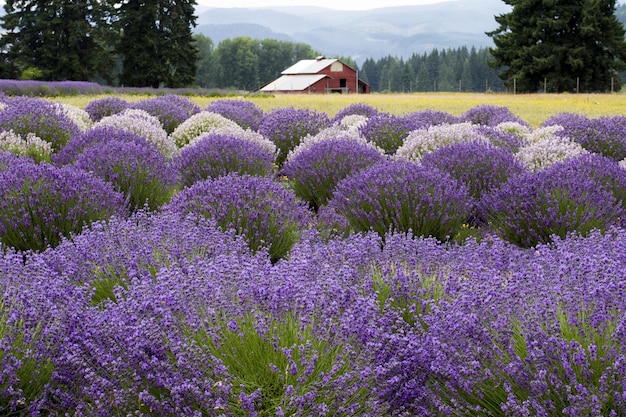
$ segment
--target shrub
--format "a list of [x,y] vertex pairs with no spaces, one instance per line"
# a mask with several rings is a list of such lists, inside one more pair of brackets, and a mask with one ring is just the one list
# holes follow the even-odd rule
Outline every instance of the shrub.
[[157,118],[166,132],[170,134],[183,122],[193,115],[199,112],[201,108],[190,99],[172,94],[167,94],[152,98],[144,99],[132,104],[132,108],[143,110],[149,114]]
[[359,133],[367,140],[375,144],[382,149],[388,154],[394,154],[398,148],[402,145],[405,139],[412,130],[414,130],[415,124],[410,118],[392,115],[387,113],[379,113],[369,118],[365,124],[359,127]]
[[548,243],[553,241],[554,237],[563,238],[570,234],[576,233],[584,236],[594,229],[605,230],[616,223],[625,212],[621,202],[616,194],[621,187],[617,184],[625,184],[626,172],[620,172],[616,162],[602,159],[597,160],[590,156],[582,156],[558,163],[537,173],[530,173],[514,177],[493,194],[485,196],[481,204],[481,211],[492,227],[503,239],[522,247],[532,247],[540,243]]
[[365,103],[353,103],[339,110],[331,120],[331,124],[341,123],[344,118],[348,116],[356,116],[354,115],[362,116],[366,118],[369,118],[379,113],[377,109]]
[[406,114],[404,117],[410,120],[413,124],[412,130],[421,129],[426,129],[432,126],[446,124],[454,124],[459,122],[459,118],[447,112],[435,110],[424,110]]
[[62,238],[79,232],[92,221],[109,218],[110,216],[124,214],[125,202],[123,195],[115,191],[111,185],[89,173],[72,167],[58,168],[48,164],[26,164],[12,164],[11,170],[0,172],[0,241],[19,250],[32,250],[39,251],[58,244]]
[[232,131],[233,134],[244,131],[237,123],[219,114],[206,111],[201,111],[188,118],[175,129],[170,136],[178,147],[180,148],[192,142],[199,137],[205,134],[212,133],[218,128],[223,133],[225,130]]
[[478,132],[474,125],[467,123],[459,123],[450,125],[437,125],[424,129],[415,130],[409,133],[404,142],[396,151],[396,157],[411,160],[418,160],[426,154],[434,151],[439,148],[456,143],[479,141],[487,142],[488,140]]
[[453,238],[469,216],[470,200],[466,187],[444,172],[435,169],[422,167],[416,163],[405,161],[379,163],[339,182],[328,205],[345,217],[354,231],[362,232],[373,230],[383,238],[390,230],[405,233],[411,232],[416,236],[431,236],[443,241]]
[[253,176],[269,176],[273,171],[274,153],[269,152],[258,143],[243,139],[237,136],[218,134],[207,134],[202,136],[192,145],[184,147],[175,162],[181,176],[183,186],[190,186],[201,180],[223,176],[230,173],[245,174]]
[[236,233],[244,236],[253,251],[267,250],[273,262],[284,257],[298,240],[302,229],[308,225],[311,217],[305,205],[297,200],[293,192],[285,189],[269,178],[233,174],[199,182],[185,189],[173,197],[168,209],[183,216],[190,213],[214,219],[223,230],[235,229]]
[[121,192],[126,196],[131,210],[143,209],[146,205],[149,209],[155,210],[168,201],[178,180],[178,176],[176,170],[154,146],[146,141],[124,141],[108,140],[105,146],[90,146],[84,149],[76,158],[74,165],[103,179],[112,184],[117,191]]
[[306,109],[297,109],[290,107],[277,109],[265,114],[258,131],[265,137],[275,143],[279,153],[276,158],[276,162],[278,166],[282,166],[290,150],[294,149],[306,135],[314,135],[330,125],[330,120],[326,114]]
[[111,126],[104,125],[91,128],[71,140],[61,149],[52,156],[52,160],[55,164],[62,165],[67,165],[72,164],[84,149],[94,146],[106,147],[108,142],[113,141],[120,141],[138,143],[143,144],[148,143],[146,139],[138,134],[131,131]]
[[613,116],[609,117],[601,117],[590,120],[585,134],[575,137],[575,139],[584,149],[610,158],[614,160],[619,161],[626,158],[626,116]]
[[462,114],[459,118],[459,122],[469,122],[473,124],[491,126],[496,126],[501,123],[506,122],[516,122],[523,125],[527,125],[522,119],[512,113],[508,107],[502,106],[489,105],[485,104],[474,107]]
[[175,155],[178,151],[175,143],[167,134],[161,125],[160,121],[155,117],[140,109],[127,109],[120,113],[102,118],[100,121],[94,124],[93,128],[97,128],[106,126],[124,130],[137,134],[150,142],[165,156],[169,158]]
[[263,111],[255,104],[251,101],[247,100],[233,99],[220,99],[211,102],[204,110],[210,112],[219,114],[237,123],[242,128],[257,131],[263,118]]
[[6,109],[0,113],[0,130],[11,131],[18,135],[25,136],[32,134],[51,144],[53,150],[57,150],[61,148],[72,138],[79,135],[80,131],[77,125],[66,116],[63,112],[59,112],[57,106],[53,103],[43,99],[20,97],[15,97],[9,101]]
[[42,140],[33,134],[28,134],[23,137],[21,135],[17,135],[11,130],[7,132],[0,132],[0,150],[4,150],[13,153],[17,155],[30,157],[36,162],[41,162],[43,161],[50,162],[51,159],[52,147],[50,143]]
[[339,181],[384,159],[384,157],[378,149],[371,145],[347,137],[338,137],[317,142],[297,153],[286,161],[281,174],[287,176],[297,196],[307,202],[315,210],[322,206],[327,204],[328,200],[332,197],[333,191]]
[[103,97],[105,98],[93,99],[87,104],[84,109],[89,115],[92,121],[97,122],[105,117],[114,115],[122,112],[130,107],[130,103],[118,97]]
[[535,130],[531,135],[529,143],[519,148],[516,154],[517,159],[530,171],[536,172],[547,168],[555,163],[579,156],[588,152],[579,144],[572,141],[568,138],[555,135],[550,130],[546,131],[546,127]]
[[477,201],[485,194],[495,191],[512,177],[528,171],[518,162],[510,151],[495,146],[488,142],[478,141],[452,144],[438,149],[423,156],[420,161],[423,166],[435,168],[448,173],[454,178],[468,186],[469,195]]

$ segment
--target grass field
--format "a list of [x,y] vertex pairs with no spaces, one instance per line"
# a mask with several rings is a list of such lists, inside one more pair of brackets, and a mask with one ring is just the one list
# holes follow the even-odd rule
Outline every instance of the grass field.
[[[364,102],[382,111],[400,114],[428,109],[445,111],[457,116],[473,107],[484,104],[506,106],[515,114],[535,127],[552,115],[562,112],[581,113],[593,118],[603,116],[626,115],[626,94],[543,94],[521,95],[499,94],[449,93],[409,93],[403,94],[334,95],[279,95],[267,97],[253,96],[246,98],[256,103],[263,111],[269,111],[275,108],[285,107],[306,108],[325,112],[331,116],[341,109],[355,102]],[[83,108],[89,101],[103,96],[83,96],[56,97],[55,100],[75,105]],[[210,102],[220,98],[192,97],[203,108]],[[129,95],[120,97],[128,101],[137,101],[147,96]]]

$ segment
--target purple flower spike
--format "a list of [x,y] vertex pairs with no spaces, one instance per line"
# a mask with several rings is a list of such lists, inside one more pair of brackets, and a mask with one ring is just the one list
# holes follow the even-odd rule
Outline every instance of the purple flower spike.
[[374,147],[350,138],[344,138],[340,138],[324,140],[314,144],[300,152],[294,157],[287,160],[281,174],[287,176],[293,185],[296,195],[309,203],[314,210],[326,204],[333,194],[334,189],[339,181],[372,165],[383,160],[384,156]]
[[416,236],[431,236],[443,241],[453,238],[468,218],[470,211],[470,198],[466,187],[446,173],[430,167],[426,168],[414,162],[382,162],[345,179],[339,182],[328,205],[346,218],[355,231],[364,232],[372,230],[383,236],[392,231],[411,233]]
[[73,167],[60,168],[44,163],[36,165],[28,164],[13,164],[10,171],[0,172],[0,238],[3,243],[19,250],[43,250],[50,246],[56,246],[63,238],[79,232],[90,223],[97,220],[106,219],[114,215],[121,215],[125,213],[125,200],[122,194],[115,191],[111,185],[91,174]]
[[213,219],[225,230],[233,229],[245,237],[253,250],[267,249],[273,262],[285,256],[298,239],[301,231],[311,222],[311,215],[304,203],[297,200],[294,194],[269,178],[233,174],[199,182],[175,195],[167,209],[184,216],[190,213],[200,216]]
[[182,185],[186,187],[204,179],[215,178],[233,173],[257,176],[267,176],[273,173],[274,155],[258,143],[233,135],[217,134],[209,134],[202,137],[192,145],[187,146],[182,149],[180,154],[174,161],[181,175]]
[[289,151],[295,148],[306,135],[314,135],[330,125],[330,120],[327,114],[305,109],[296,109],[291,107],[276,109],[269,113],[265,114],[258,131],[266,138],[274,142],[279,151],[276,162],[280,167],[284,163]]
[[257,105],[250,101],[245,100],[225,99],[220,99],[211,102],[204,110],[210,112],[219,114],[237,123],[242,128],[257,131],[263,118],[263,112]]

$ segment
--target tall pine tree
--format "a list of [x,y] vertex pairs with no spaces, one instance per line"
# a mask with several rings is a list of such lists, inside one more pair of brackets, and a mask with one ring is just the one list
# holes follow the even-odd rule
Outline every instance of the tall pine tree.
[[47,79],[48,80],[87,80],[100,77],[108,80],[113,68],[114,62],[111,44],[114,34],[110,26],[112,18],[113,6],[105,0],[6,0],[4,7],[5,14],[0,18],[2,27],[5,31],[0,38],[0,47],[3,53],[4,76]]
[[121,85],[138,87],[149,86],[156,88],[163,86],[174,88],[192,85],[195,79],[198,52],[193,38],[192,29],[196,25],[195,0],[125,0],[119,10],[119,24],[121,36],[117,51],[122,61],[123,69],[119,79]]
[[496,47],[491,49],[492,60],[489,64],[497,68],[505,67],[500,76],[510,90],[514,86],[518,92],[536,92],[545,89],[549,92],[604,92],[621,88],[621,83],[617,72],[625,68],[626,51],[625,30],[614,14],[616,0],[588,0],[566,1],[544,0],[503,0],[513,7],[511,12],[494,17],[500,27],[487,34],[492,37]]

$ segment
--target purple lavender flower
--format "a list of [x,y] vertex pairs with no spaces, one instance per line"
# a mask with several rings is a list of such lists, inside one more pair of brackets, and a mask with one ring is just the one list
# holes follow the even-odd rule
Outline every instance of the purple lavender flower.
[[86,105],[84,109],[89,115],[92,121],[96,122],[105,117],[120,113],[131,107],[130,103],[118,97],[106,97],[92,100]]
[[55,164],[62,165],[68,165],[73,163],[76,159],[86,148],[93,147],[106,147],[109,142],[113,141],[120,142],[120,141],[140,144],[144,144],[148,143],[144,137],[134,132],[112,126],[100,126],[89,129],[71,140],[61,149],[52,156],[52,160]]
[[393,154],[402,144],[409,133],[417,127],[416,122],[409,117],[397,116],[386,113],[379,113],[369,118],[365,124],[359,127],[359,133],[367,140],[375,144],[384,150],[387,154]]
[[459,118],[451,114],[444,111],[434,110],[423,110],[406,114],[404,117],[410,120],[414,123],[412,130],[421,129],[426,129],[435,125],[459,123]]
[[283,164],[289,151],[293,149],[300,143],[301,139],[308,135],[314,135],[330,125],[330,121],[327,114],[305,109],[297,109],[291,107],[287,108],[279,108],[265,114],[259,127],[258,132],[275,143],[279,151],[275,162],[280,166]]
[[514,155],[509,151],[484,142],[468,142],[449,145],[424,155],[420,161],[423,166],[435,168],[448,173],[454,178],[467,186],[469,194],[477,204],[483,194],[494,192],[512,177],[528,172],[521,163],[517,161]]
[[252,101],[235,99],[220,99],[211,102],[204,110],[210,112],[219,114],[237,123],[242,128],[257,131],[263,118],[263,111],[254,103]]
[[152,98],[144,99],[132,104],[130,107],[143,110],[149,114],[158,118],[166,132],[170,134],[183,122],[193,115],[200,111],[200,107],[188,98],[172,94],[168,94]]
[[462,114],[459,118],[461,122],[467,121],[474,124],[490,126],[494,127],[503,122],[516,122],[524,125],[528,125],[522,119],[512,113],[508,107],[491,105],[480,105],[474,107]]
[[412,162],[398,162],[379,163],[339,182],[332,198],[329,202],[329,206],[345,217],[355,231],[364,232],[372,230],[383,236],[390,231],[411,232],[416,236],[431,236],[443,241],[450,239],[456,234],[468,217],[470,208],[470,200],[466,187],[446,173],[435,169],[423,167]]
[[317,142],[286,161],[281,174],[287,176],[290,181],[297,196],[307,202],[315,210],[326,204],[333,194],[334,189],[339,181],[385,159],[376,148],[350,138],[340,138],[330,139]]
[[183,186],[188,187],[199,181],[211,178],[215,178],[233,173],[255,176],[268,176],[273,172],[274,154],[269,152],[259,144],[233,135],[215,134],[208,134],[192,145],[184,147],[179,156],[175,158],[175,164],[181,176]]
[[369,118],[379,113],[379,111],[375,108],[365,103],[352,103],[346,107],[339,110],[331,120],[332,124],[339,123],[344,117],[348,116],[357,115],[364,116]]
[[114,215],[122,215],[125,211],[125,201],[123,195],[114,191],[113,187],[97,177],[76,168],[68,167],[60,168],[47,164],[13,164],[10,171],[0,172],[0,238],[3,243],[19,250],[43,250],[60,242],[62,238],[79,232],[92,221],[109,218]]
[[626,171],[621,170],[616,162],[588,155],[557,163],[546,169],[534,174],[527,174],[514,177],[493,194],[485,196],[481,204],[484,218],[488,219],[498,234],[507,240],[523,247],[532,247],[539,243],[548,243],[553,241],[553,237],[565,238],[568,234],[575,233],[586,235],[593,229],[605,230],[617,222],[624,214],[622,203],[616,195],[616,188],[620,189],[626,178]]
[[33,134],[43,140],[51,144],[53,149],[57,150],[64,146],[70,139],[79,135],[80,131],[77,125],[73,122],[64,114],[58,110],[54,103],[41,99],[21,97],[15,97],[8,103],[8,107],[0,113],[0,130],[8,131],[11,130],[16,134],[22,135],[25,137],[29,134]]
[[190,213],[203,217],[212,218],[225,230],[232,229],[244,236],[253,250],[268,250],[271,260],[276,261],[285,256],[298,239],[301,231],[309,225],[311,214],[303,203],[297,200],[293,192],[285,189],[270,178],[231,174],[214,179],[208,179],[197,183],[175,195],[167,209],[184,216]]
[[177,172],[174,166],[151,144],[145,140],[141,141],[122,141],[108,140],[105,146],[88,146],[76,158],[74,166],[92,173],[113,185],[116,190],[123,193],[129,201],[130,209],[135,210],[141,209],[147,206],[150,210],[155,210],[168,201],[178,180]]
[[[620,161],[626,158],[626,116],[611,116],[588,119],[583,116],[572,116],[570,120],[564,115],[560,115],[565,125],[563,131],[559,133],[562,136],[568,136],[573,140],[580,144],[586,150]],[[557,123],[560,119],[555,117],[545,123]]]

